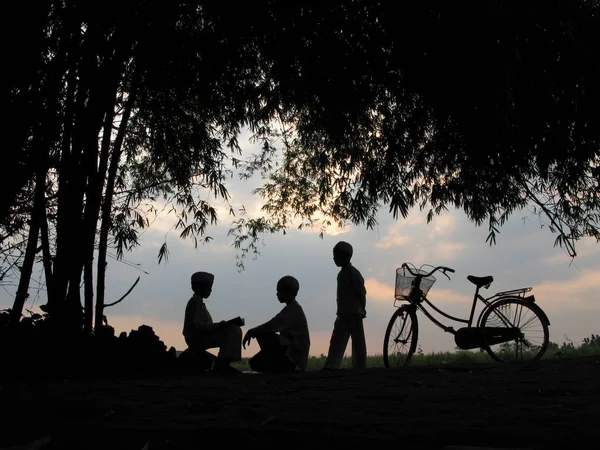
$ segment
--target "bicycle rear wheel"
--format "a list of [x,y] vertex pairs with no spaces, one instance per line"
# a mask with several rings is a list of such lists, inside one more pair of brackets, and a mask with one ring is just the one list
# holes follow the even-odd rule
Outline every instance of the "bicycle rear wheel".
[[[549,338],[549,332],[546,318],[537,305],[523,299],[515,297],[502,299],[483,312],[480,324],[483,328],[492,330],[492,332],[484,331],[485,350],[493,359],[502,362],[539,360],[548,348]],[[502,338],[502,332],[513,329],[516,335],[514,339],[506,340]],[[493,332],[497,330],[501,333]]]
[[407,305],[398,308],[391,317],[386,330],[384,339],[383,356],[384,364],[386,368],[403,366],[408,364],[416,348],[418,337],[418,325],[415,307]]

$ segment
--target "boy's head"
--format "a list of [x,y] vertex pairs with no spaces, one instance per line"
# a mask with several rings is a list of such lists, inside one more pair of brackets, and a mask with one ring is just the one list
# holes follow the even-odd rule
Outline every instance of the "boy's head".
[[284,276],[278,281],[277,286],[277,297],[280,303],[287,303],[292,300],[294,300],[299,290],[299,283],[297,279],[291,276]]
[[214,280],[214,275],[210,273],[206,272],[197,272],[191,275],[191,287],[195,294],[199,295],[204,298],[209,297],[211,293]]
[[353,249],[351,245],[344,241],[340,241],[334,246],[333,251],[333,255],[334,263],[338,266],[344,266],[350,262],[353,253]]

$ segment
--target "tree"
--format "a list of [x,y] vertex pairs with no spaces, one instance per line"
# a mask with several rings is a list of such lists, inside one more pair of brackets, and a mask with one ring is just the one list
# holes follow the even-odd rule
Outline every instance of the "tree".
[[[459,5],[438,1],[403,4],[355,0],[351,2],[255,2],[232,7],[216,2],[45,2],[32,20],[19,9],[13,30],[26,45],[10,53],[17,67],[9,82],[10,107],[16,111],[9,142],[10,168],[19,176],[0,206],[6,235],[28,231],[30,244],[24,256],[23,274],[41,250],[47,281],[49,312],[62,323],[88,331],[102,324],[106,254],[110,247],[120,256],[138,243],[137,232],[148,225],[159,197],[177,214],[182,237],[208,240],[207,229],[220,218],[204,194],[227,200],[228,159],[235,166],[243,163],[235,155],[241,152],[237,139],[242,127],[248,127],[263,144],[263,151],[242,166],[246,175],[265,174],[265,184],[256,191],[265,198],[265,217],[234,220],[234,245],[251,249],[261,233],[283,231],[299,216],[302,225],[320,219],[374,226],[379,208],[387,205],[396,217],[405,216],[413,205],[430,209],[430,219],[452,205],[463,209],[476,224],[489,223],[491,243],[501,223],[518,209],[534,203],[573,257],[577,240],[586,235],[599,239],[599,160],[600,122],[598,78],[598,1],[547,2],[540,4],[493,1],[464,2]],[[12,316],[18,321],[29,282],[25,277]],[[272,142],[278,138],[285,144],[279,151]],[[95,288],[93,264],[97,254]],[[159,259],[168,255],[164,246]]]
[[599,1],[528,3],[487,1],[483,2],[424,2],[399,6],[381,2],[289,7],[289,24],[275,26],[277,35],[261,49],[272,62],[271,70],[285,105],[281,117],[281,152],[270,146],[247,165],[246,177],[266,168],[268,181],[255,191],[265,199],[264,216],[256,219],[240,218],[232,229],[237,247],[254,248],[260,233],[284,230],[300,217],[300,227],[319,219],[374,226],[380,206],[388,206],[395,217],[405,217],[413,205],[429,209],[428,220],[452,206],[460,208],[478,225],[488,222],[490,244],[494,242],[499,228],[513,212],[531,205],[557,236],[555,244],[564,246],[571,257],[576,257],[576,241],[585,236],[600,240],[600,85],[598,81],[600,58],[594,43],[600,38]]
[[[198,195],[206,191],[218,198],[228,198],[224,182],[228,176],[223,141],[232,151],[240,151],[236,139],[242,125],[258,126],[270,119],[258,105],[263,79],[254,43],[245,39],[242,14],[230,21],[223,6],[214,10],[197,2],[172,2],[167,6],[157,2],[112,2],[97,5],[86,2],[46,2],[31,25],[23,7],[13,6],[16,19],[13,30],[25,53],[24,58],[17,49],[11,56],[20,66],[10,81],[9,106],[22,113],[14,118],[15,132],[10,141],[11,169],[21,169],[22,177],[15,183],[3,209],[2,224],[6,224],[7,236],[21,230],[29,236],[21,267],[20,285],[12,311],[12,323],[18,323],[28,293],[29,277],[37,254],[41,251],[47,283],[49,317],[62,330],[91,332],[93,325],[100,326],[103,318],[105,265],[109,247],[116,249],[118,257],[137,244],[137,232],[148,225],[148,214],[155,212],[155,206],[144,207],[160,195],[178,217],[182,237],[210,239],[205,228],[218,220],[215,209]],[[26,194],[25,220],[20,227],[14,205]],[[98,255],[96,298],[94,309],[94,258]],[[29,45],[28,35],[36,36],[35,45]],[[83,317],[81,293],[83,276]]]

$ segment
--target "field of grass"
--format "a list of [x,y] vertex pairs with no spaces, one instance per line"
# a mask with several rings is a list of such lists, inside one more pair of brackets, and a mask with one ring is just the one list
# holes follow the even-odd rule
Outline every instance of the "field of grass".
[[[422,352],[418,352],[413,355],[409,366],[438,366],[446,364],[489,364],[495,362],[484,350],[458,350],[453,352],[443,352],[426,354]],[[585,356],[600,355],[600,335],[596,335],[592,334],[590,338],[585,338],[581,344],[577,346],[572,342],[564,342],[560,345],[550,342],[547,350],[541,359],[546,359],[569,358],[581,356]],[[317,357],[313,356],[308,359],[307,371],[320,370],[325,364],[325,355]],[[384,366],[382,354],[368,356],[367,368],[383,368]],[[233,366],[243,371],[249,371],[248,359],[244,358]],[[351,357],[347,357],[342,360],[341,369],[351,368]]]

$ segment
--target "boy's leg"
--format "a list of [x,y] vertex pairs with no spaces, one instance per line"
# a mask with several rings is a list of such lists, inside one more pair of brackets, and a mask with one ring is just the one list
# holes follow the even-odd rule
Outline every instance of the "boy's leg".
[[262,351],[270,352],[276,350],[280,347],[280,342],[279,335],[274,332],[261,332],[256,334],[255,338]]
[[230,361],[241,361],[241,350],[242,332],[240,327],[236,325],[230,325],[222,330],[222,342],[217,358],[227,359]]
[[219,348],[217,359],[221,360],[227,360],[228,362],[241,360],[241,347],[242,333],[241,328],[235,325],[231,325],[222,329],[221,329],[202,337],[198,342],[203,349],[214,348]]
[[324,368],[327,369],[339,369],[350,335],[350,330],[347,317],[343,316],[337,316],[334,323],[334,327],[331,338],[327,357]]
[[187,369],[190,369],[202,371],[209,370],[212,366],[213,362],[211,357],[212,355],[202,349],[198,349],[194,350],[194,347],[190,347],[188,344],[188,348],[181,353],[177,359],[177,364]]
[[279,336],[273,332],[264,332],[256,335],[256,339],[261,349],[249,362],[251,369],[257,372],[270,373],[277,373],[293,371],[295,366],[286,356],[287,347],[280,344]]
[[293,362],[289,360],[285,354],[286,349],[283,345],[281,351],[268,353],[261,350],[249,361],[250,368],[255,372],[268,373],[279,373],[292,372],[295,370],[295,366]]
[[269,358],[269,354],[274,352],[274,351],[279,345],[279,338],[277,334],[273,332],[264,332],[256,334],[255,338],[260,348],[260,350],[249,360],[249,365],[252,370],[258,372],[264,372],[267,365],[267,361]]
[[366,368],[367,357],[366,342],[363,323],[363,318],[357,315],[353,320],[351,336],[352,342],[352,365],[353,369],[361,370]]

